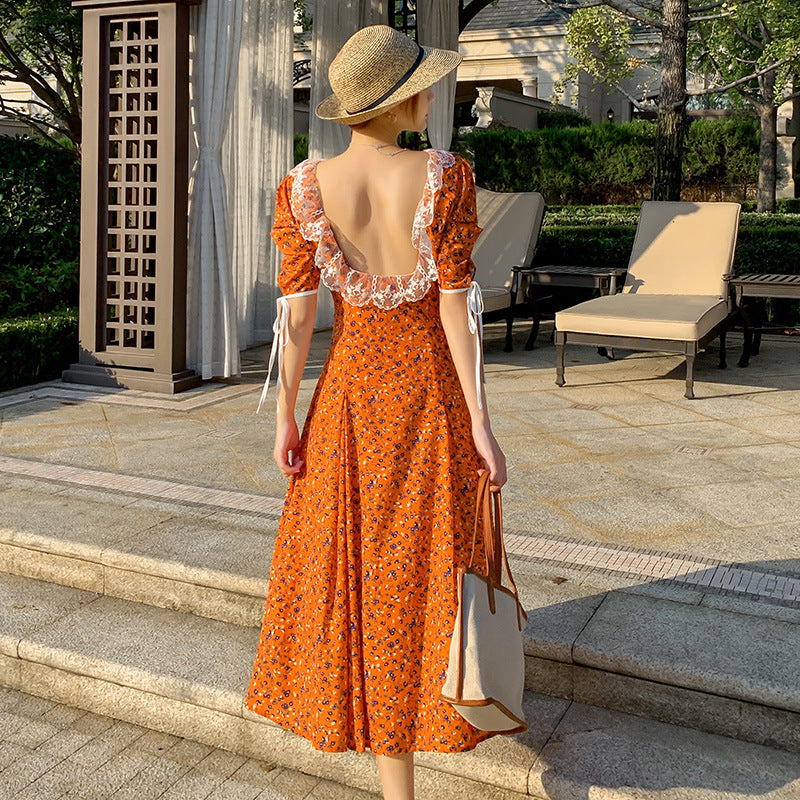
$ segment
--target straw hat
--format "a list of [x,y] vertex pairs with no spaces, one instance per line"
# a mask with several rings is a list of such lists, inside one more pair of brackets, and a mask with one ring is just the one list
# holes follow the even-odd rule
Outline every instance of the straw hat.
[[343,46],[330,65],[328,75],[333,93],[316,106],[316,115],[323,119],[349,124],[359,123],[377,116],[390,107],[433,85],[458,65],[462,57],[455,51],[420,46],[406,35],[386,25],[373,25],[357,31]]

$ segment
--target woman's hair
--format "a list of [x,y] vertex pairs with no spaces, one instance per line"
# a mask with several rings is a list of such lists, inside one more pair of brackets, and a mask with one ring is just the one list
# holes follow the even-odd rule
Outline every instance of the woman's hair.
[[[422,92],[419,92],[404,100],[394,106],[392,106],[382,113],[386,114],[390,111],[407,108],[412,117],[416,114]],[[374,117],[366,121],[349,125],[351,130],[360,130],[369,125],[372,121],[379,117]]]

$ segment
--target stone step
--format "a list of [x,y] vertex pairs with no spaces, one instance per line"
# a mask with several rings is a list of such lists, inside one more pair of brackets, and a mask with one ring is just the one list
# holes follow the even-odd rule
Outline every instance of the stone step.
[[[513,569],[529,619],[525,633],[526,685],[528,690],[750,741],[800,752],[800,609],[656,583],[642,584],[595,572],[512,557]],[[268,569],[277,528],[277,517],[209,510],[168,502],[22,481],[3,490],[4,519],[0,525],[0,570],[117,598],[188,613],[256,630],[261,624]]]
[[379,794],[365,792],[188,739],[153,730],[9,688],[0,688],[0,795],[5,800],[110,800],[200,800],[379,800]]
[[[0,683],[4,686],[267,762],[373,793],[379,786],[373,758],[363,753],[321,754],[308,743],[246,710],[243,700],[259,633],[256,629],[19,576],[0,574]],[[737,796],[768,796],[773,800],[791,800],[800,794],[800,761],[794,753],[533,692],[526,692],[525,707],[530,727],[524,734],[492,738],[471,752],[457,755],[418,754],[418,797],[445,800],[536,798],[543,800],[595,797],[611,800],[682,798],[724,800]]]
[[99,593],[187,612],[241,625],[259,626],[263,614],[268,574],[279,517],[217,511],[172,502],[132,497],[110,492],[61,486],[38,481],[8,480],[0,498],[5,512],[0,520],[0,570]]

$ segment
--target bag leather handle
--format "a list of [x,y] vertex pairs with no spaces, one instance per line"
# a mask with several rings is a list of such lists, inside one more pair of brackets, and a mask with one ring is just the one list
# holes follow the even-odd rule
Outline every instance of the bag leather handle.
[[514,595],[517,605],[519,629],[522,630],[522,617],[524,613],[519,602],[518,591],[512,576],[503,539],[502,504],[500,491],[491,492],[489,488],[489,474],[488,469],[479,476],[477,488],[475,518],[470,557],[467,569],[472,569],[475,565],[474,560],[480,519],[484,544],[484,564],[490,610],[493,615],[496,611],[494,587],[502,585],[502,572],[504,571]]

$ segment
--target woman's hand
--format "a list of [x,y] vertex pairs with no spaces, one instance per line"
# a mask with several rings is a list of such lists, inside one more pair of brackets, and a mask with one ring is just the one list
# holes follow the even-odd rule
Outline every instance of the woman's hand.
[[[276,425],[275,443],[273,455],[277,464],[284,476],[288,477],[299,472],[304,462],[296,456],[300,438],[297,425],[293,417],[283,418],[279,416]],[[290,450],[293,456],[290,461]]]
[[472,425],[472,434],[474,443],[478,453],[484,461],[484,470],[479,470],[479,474],[488,469],[490,476],[490,491],[498,491],[507,482],[507,474],[505,457],[488,424],[482,422]]

